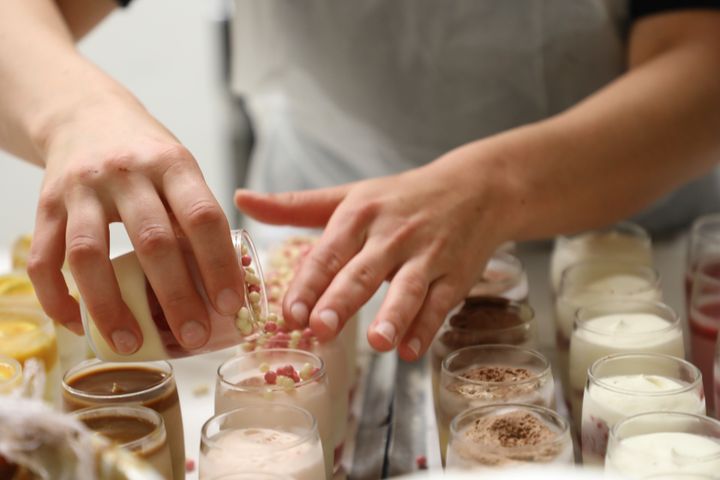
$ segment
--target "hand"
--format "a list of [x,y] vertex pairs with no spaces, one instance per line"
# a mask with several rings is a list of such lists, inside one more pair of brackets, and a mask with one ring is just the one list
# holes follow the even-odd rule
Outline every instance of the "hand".
[[121,297],[109,258],[108,224],[117,220],[124,223],[143,269],[158,298],[173,333],[186,348],[197,348],[207,341],[210,329],[207,311],[192,281],[175,233],[177,229],[187,238],[198,263],[203,283],[210,300],[220,313],[236,313],[242,305],[242,277],[231,241],[227,220],[206,184],[194,157],[133,99],[119,98],[98,104],[86,105],[56,127],[48,137],[45,150],[46,170],[38,205],[35,230],[28,265],[28,271],[44,309],[51,317],[77,333],[82,333],[78,305],[69,294],[61,272],[66,255],[80,292],[102,335],[119,353],[130,354],[142,345],[142,332]]
[[326,225],[324,234],[302,263],[285,296],[283,307],[284,317],[300,326],[308,321],[318,336],[325,340],[334,337],[344,324],[376,291],[385,279],[391,280],[389,291],[368,332],[369,343],[377,350],[386,351],[397,346],[401,357],[407,360],[417,359],[428,347],[448,312],[463,298],[482,270],[488,257],[501,242],[510,238],[508,217],[502,210],[492,172],[484,172],[477,158],[479,146],[475,145],[456,150],[427,166],[396,175],[325,189],[268,195],[239,190],[235,197],[237,207],[246,214],[266,223],[316,227]]

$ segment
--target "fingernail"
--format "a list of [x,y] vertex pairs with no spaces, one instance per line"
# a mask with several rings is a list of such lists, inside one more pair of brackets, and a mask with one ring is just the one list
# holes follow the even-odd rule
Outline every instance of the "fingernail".
[[134,353],[138,348],[138,339],[133,333],[127,330],[115,330],[111,335],[113,343],[117,352],[121,354],[128,355]]
[[181,339],[184,345],[188,348],[196,348],[204,345],[207,340],[207,331],[204,325],[195,321],[189,321],[182,325],[180,332]]
[[291,305],[290,312],[294,321],[299,324],[304,325],[307,323],[309,314],[309,309],[304,303],[300,302],[296,302]]
[[221,314],[229,315],[237,313],[243,305],[243,301],[240,295],[232,289],[227,288],[221,291],[218,295],[216,300],[216,304]]
[[332,332],[336,332],[339,323],[339,319],[338,314],[334,311],[330,309],[326,309],[321,311],[318,316],[321,322]]
[[416,337],[415,337],[408,342],[407,347],[414,353],[415,357],[419,357],[419,353],[422,345],[420,340]]
[[375,329],[376,333],[377,333],[384,338],[391,344],[394,345],[395,343],[396,330],[393,324],[389,322],[381,322]]

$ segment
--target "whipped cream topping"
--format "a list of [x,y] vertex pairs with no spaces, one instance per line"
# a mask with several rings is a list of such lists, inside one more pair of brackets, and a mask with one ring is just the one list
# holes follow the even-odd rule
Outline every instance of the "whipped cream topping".
[[[675,379],[659,375],[648,375],[639,374],[607,377],[600,379],[600,384],[591,385],[589,393],[593,400],[605,409],[609,409],[624,416],[651,411],[678,411],[692,413],[704,413],[704,403],[696,391],[690,390],[685,390],[688,384]],[[611,388],[602,388],[606,386]]]
[[609,470],[626,475],[646,475],[663,472],[716,474],[720,466],[720,442],[714,438],[695,434],[680,432],[659,432],[634,436],[622,440],[608,456]]

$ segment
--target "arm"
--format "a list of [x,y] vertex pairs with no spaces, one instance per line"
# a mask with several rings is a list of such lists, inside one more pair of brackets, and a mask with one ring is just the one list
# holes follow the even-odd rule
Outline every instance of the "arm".
[[392,278],[390,290],[367,335],[374,348],[385,351],[397,346],[403,359],[415,359],[426,350],[449,309],[462,299],[492,251],[504,240],[534,239],[604,225],[637,211],[662,194],[709,170],[720,156],[720,13],[697,11],[658,15],[641,20],[632,30],[629,53],[630,71],[573,108],[555,117],[459,147],[426,166],[402,174],[329,189],[267,196],[239,190],[235,198],[239,208],[265,222],[327,226],[324,236],[302,266],[284,300],[284,314],[299,323],[307,321],[325,338],[332,337],[347,318],[373,294],[384,279]]
[[109,260],[108,223],[122,220],[174,333],[185,347],[194,348],[206,343],[210,326],[204,305],[191,280],[175,231],[177,226],[187,238],[198,263],[205,288],[217,311],[234,314],[242,305],[242,277],[231,242],[228,223],[207,185],[194,158],[128,91],[81,56],[73,46],[73,35],[80,36],[112,9],[109,0],[65,0],[57,4],[49,0],[12,0],[3,2],[0,17],[0,139],[0,146],[45,168],[28,271],[44,309],[50,316],[77,332],[82,332],[77,303],[70,297],[60,270],[66,257],[81,294],[103,335],[120,353],[130,353],[139,348],[143,336],[122,299]]

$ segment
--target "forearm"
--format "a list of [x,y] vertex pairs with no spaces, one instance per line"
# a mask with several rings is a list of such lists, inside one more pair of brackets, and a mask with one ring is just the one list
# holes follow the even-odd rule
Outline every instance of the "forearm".
[[[497,153],[487,166],[505,172],[499,181],[506,187],[509,212],[517,239],[541,238],[560,232],[569,232],[604,225],[637,212],[660,196],[709,170],[720,158],[720,58],[716,42],[687,42],[679,45],[670,45],[659,55],[636,49],[631,57],[632,68],[627,74],[567,112],[543,122],[506,133],[490,140]],[[484,167],[479,163],[479,175]]]
[[[42,164],[44,143],[54,126],[63,121],[79,106],[112,95],[127,95],[122,88],[80,55],[75,49],[73,33],[62,14],[67,13],[77,33],[90,27],[90,20],[81,20],[77,8],[85,1],[73,0],[56,4],[49,0],[11,0],[3,4],[0,20],[0,91],[4,93],[0,97],[0,147],[37,164]],[[107,8],[107,0],[102,0],[85,12],[87,19],[99,20]]]

